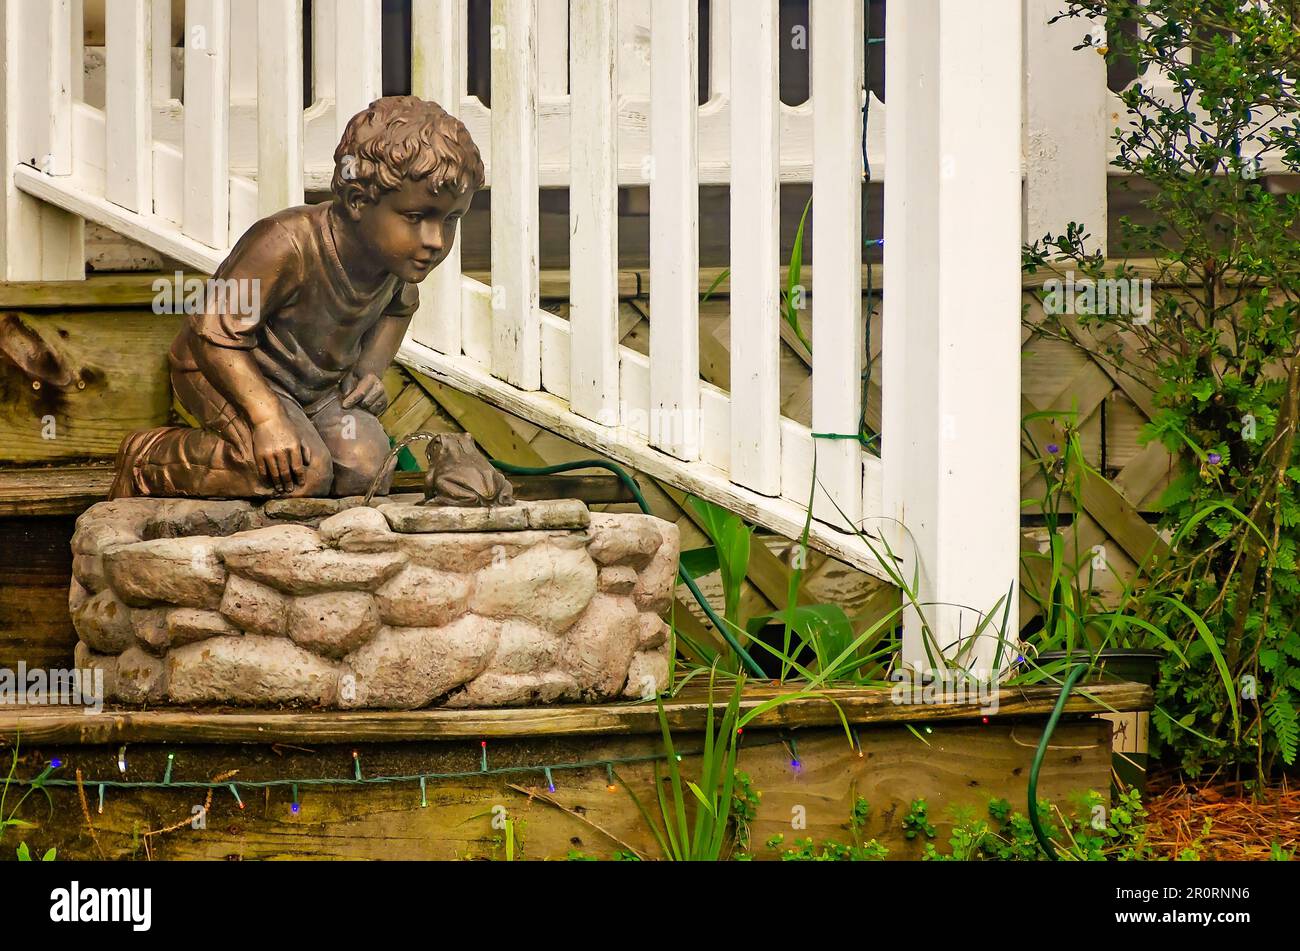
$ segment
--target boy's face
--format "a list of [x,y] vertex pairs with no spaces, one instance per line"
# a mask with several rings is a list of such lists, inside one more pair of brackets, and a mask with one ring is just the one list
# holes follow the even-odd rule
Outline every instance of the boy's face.
[[472,189],[459,196],[449,185],[444,185],[437,194],[432,193],[426,181],[406,179],[398,190],[384,193],[376,204],[363,201],[348,201],[349,216],[355,225],[357,234],[383,269],[410,283],[419,283],[447,256],[453,245],[459,220],[468,210],[474,195]]

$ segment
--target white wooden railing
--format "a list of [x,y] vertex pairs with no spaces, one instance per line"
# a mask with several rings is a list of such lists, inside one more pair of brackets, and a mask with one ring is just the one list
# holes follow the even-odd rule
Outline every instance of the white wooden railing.
[[[907,577],[918,571],[922,599],[969,608],[939,607],[939,637],[949,644],[973,630],[980,611],[1011,592],[1008,630],[1014,631],[1018,550],[1019,249],[1023,227],[1105,217],[1105,118],[1077,150],[1077,122],[1044,108],[1032,86],[1025,102],[1020,37],[1029,9],[1029,74],[1048,62],[1044,23],[1056,0],[910,0],[888,6],[888,108],[872,98],[867,144],[874,177],[885,179],[884,451],[879,458],[852,440],[814,439],[813,434],[857,432],[863,367],[862,235],[863,7],[861,0],[812,0],[811,97],[798,107],[779,102],[777,0],[713,1],[708,103],[698,106],[696,0],[586,0],[555,0],[494,0],[491,110],[466,92],[466,0],[413,0],[412,89],[463,117],[484,155],[492,188],[492,287],[462,276],[458,249],[421,287],[422,306],[398,358],[412,368],[723,505],[792,538],[802,531],[817,460],[812,544],[882,577],[888,573],[852,524],[893,545]],[[335,3],[313,3],[311,79],[315,102],[303,109],[302,0],[186,0],[183,104],[171,97],[169,0],[108,0],[103,107],[81,93],[81,0],[0,0],[3,56],[3,245],[0,280],[79,278],[81,220],[97,221],[198,269],[212,271],[251,222],[327,185],[341,123],[380,94],[380,0],[348,0],[346,29],[338,29]],[[778,184],[811,181],[814,201],[812,428],[781,416],[779,407]],[[732,187],[730,392],[701,381],[699,369],[698,185],[725,181]],[[617,326],[617,189],[625,184],[649,184],[651,208],[649,357],[619,345]],[[538,187],[570,185],[572,308],[567,321],[538,308]],[[923,650],[913,621],[904,644],[908,659],[919,663]],[[1080,94],[1105,109],[1104,76]],[[990,638],[968,660],[986,668],[995,648]],[[1022,147],[1022,113],[1032,120]]]

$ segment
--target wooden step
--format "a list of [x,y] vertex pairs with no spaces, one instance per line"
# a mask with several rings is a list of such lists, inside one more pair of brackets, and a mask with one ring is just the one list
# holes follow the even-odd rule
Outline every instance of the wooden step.
[[[51,468],[0,469],[0,517],[47,516],[78,515],[91,505],[106,498],[112,479],[112,466],[107,464]],[[556,474],[547,476],[529,475],[510,476],[517,498],[524,500],[551,498],[576,498],[591,504],[634,502],[634,497],[614,474],[580,475]],[[423,472],[398,472],[394,479],[393,490],[418,491],[422,488]]]
[[[329,711],[210,708],[158,708],[147,710],[106,705],[102,715],[88,717],[81,708],[46,706],[0,708],[0,737],[20,732],[27,742],[87,745],[149,742],[188,743],[322,744],[380,741],[385,743],[491,737],[547,737],[583,735],[656,734],[661,730],[658,708],[650,703],[589,705],[557,705],[522,708]],[[891,723],[977,720],[992,701],[971,697],[960,702],[896,704],[888,687],[819,689],[758,714],[751,723],[754,728],[838,726],[845,722],[865,726]],[[1147,710],[1153,705],[1151,688],[1135,683],[1089,684],[1071,693],[1064,710],[1072,715]],[[728,687],[719,688],[711,702],[705,688],[692,685],[664,704],[664,713],[672,731],[704,729],[710,706],[719,718],[726,707]],[[997,717],[1047,716],[1060,696],[1055,685],[1005,688],[997,692]],[[778,695],[799,692],[796,684],[781,688],[764,685],[747,686],[740,707],[742,713],[754,711]]]

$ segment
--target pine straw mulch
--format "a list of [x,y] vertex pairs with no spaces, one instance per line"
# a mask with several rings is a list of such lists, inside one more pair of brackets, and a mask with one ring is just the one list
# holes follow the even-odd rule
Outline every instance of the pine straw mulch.
[[1202,860],[1266,860],[1270,858],[1273,842],[1277,842],[1284,852],[1295,851],[1300,860],[1300,788],[1293,788],[1285,779],[1256,798],[1238,782],[1224,782],[1198,787],[1189,786],[1178,775],[1154,775],[1149,780],[1146,804],[1149,814],[1147,841],[1161,854],[1176,860],[1185,849],[1195,849]]

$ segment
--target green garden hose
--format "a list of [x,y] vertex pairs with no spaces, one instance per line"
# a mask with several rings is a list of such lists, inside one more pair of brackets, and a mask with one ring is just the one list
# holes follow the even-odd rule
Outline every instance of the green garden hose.
[[1059,720],[1072,688],[1089,668],[1087,664],[1078,664],[1070,671],[1062,685],[1060,694],[1040,740],[1030,771],[1028,789],[1028,814],[1035,835],[1040,845],[1052,861],[1058,861],[1059,857],[1053,844],[1043,831],[1038,813],[1036,794],[1040,769],[1046,753],[1051,736]]
[[[491,464],[508,474],[535,475],[547,475],[582,468],[602,468],[614,473],[631,492],[643,513],[652,514],[649,506],[634,479],[621,467],[615,463],[593,459],[536,467],[522,466],[491,459]],[[749,674],[762,678],[767,677],[764,672],[737,640],[726,622],[718,616],[703,595],[695,581],[679,563],[678,573],[708,618],[740,660]]]

